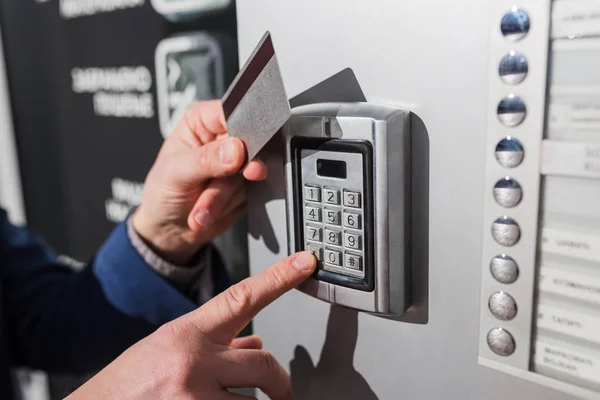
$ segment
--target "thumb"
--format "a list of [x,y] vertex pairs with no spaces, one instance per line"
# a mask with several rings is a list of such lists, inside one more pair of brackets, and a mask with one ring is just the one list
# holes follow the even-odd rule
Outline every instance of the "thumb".
[[238,172],[244,163],[246,156],[246,151],[243,143],[240,139],[231,137],[223,140],[213,141],[199,147],[185,149],[183,154],[178,154],[177,159],[173,160],[172,172],[176,179],[193,185],[214,178],[232,175]]

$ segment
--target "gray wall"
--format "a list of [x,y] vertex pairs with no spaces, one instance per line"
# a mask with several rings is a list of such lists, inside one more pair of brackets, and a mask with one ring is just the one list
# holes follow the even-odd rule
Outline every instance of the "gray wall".
[[[297,399],[567,399],[567,395],[478,364],[483,211],[484,193],[488,68],[489,2],[473,0],[310,0],[294,1],[268,0],[239,0],[237,4],[241,63],[247,58],[265,30],[271,31],[289,98],[348,66],[353,69],[369,101],[408,107],[423,120],[426,128],[412,154],[420,169],[416,185],[422,196],[420,223],[429,238],[416,246],[416,267],[429,273],[424,304],[428,312],[426,325],[394,321],[331,306],[297,291],[289,293],[257,316],[254,323],[255,332],[262,336],[266,346],[291,371]],[[261,156],[270,166],[270,180],[252,186],[249,208],[249,241],[251,273],[256,274],[287,254],[286,242],[282,150],[274,146]]]

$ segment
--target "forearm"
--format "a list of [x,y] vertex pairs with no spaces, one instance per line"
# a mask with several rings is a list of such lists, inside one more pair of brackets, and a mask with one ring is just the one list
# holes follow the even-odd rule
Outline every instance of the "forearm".
[[2,254],[2,282],[7,312],[11,357],[13,364],[58,372],[84,372],[91,371],[105,364],[133,343],[146,335],[162,324],[196,308],[197,304],[166,281],[148,266],[129,241],[124,223],[114,230],[91,263],[81,271],[75,272],[57,263],[56,258],[40,239],[25,229],[10,227],[4,232],[9,239]]

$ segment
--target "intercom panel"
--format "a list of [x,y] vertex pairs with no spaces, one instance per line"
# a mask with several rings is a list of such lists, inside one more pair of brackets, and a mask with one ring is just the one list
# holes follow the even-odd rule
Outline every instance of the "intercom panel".
[[325,301],[379,314],[401,315],[409,305],[408,268],[409,243],[408,190],[410,181],[409,164],[410,112],[401,109],[365,103],[323,103],[297,107],[283,129],[286,142],[286,185],[288,221],[288,244],[290,253],[305,250],[313,252],[319,261],[316,274],[299,289]]
[[508,1],[495,2],[493,7],[491,41],[489,81],[488,138],[484,218],[479,358],[481,364],[585,398],[600,398],[600,314],[597,297],[599,277],[600,214],[598,210],[600,142],[598,138],[599,82],[598,66],[600,45],[598,25],[600,2],[593,0],[523,1],[517,6]]

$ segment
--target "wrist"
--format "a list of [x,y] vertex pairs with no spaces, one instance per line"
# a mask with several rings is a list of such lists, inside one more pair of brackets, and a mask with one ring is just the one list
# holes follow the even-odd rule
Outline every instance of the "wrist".
[[171,223],[152,223],[152,219],[148,218],[145,209],[140,205],[131,216],[131,224],[135,232],[146,245],[158,256],[170,263],[181,266],[187,266],[195,255],[205,244],[194,241],[189,241],[185,240],[185,228],[176,227]]

